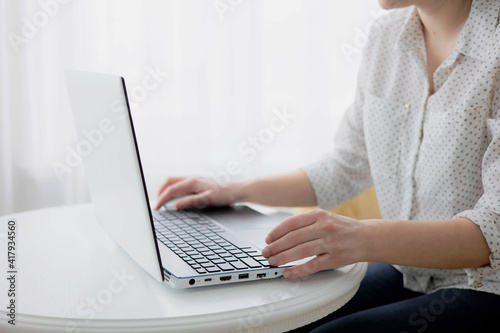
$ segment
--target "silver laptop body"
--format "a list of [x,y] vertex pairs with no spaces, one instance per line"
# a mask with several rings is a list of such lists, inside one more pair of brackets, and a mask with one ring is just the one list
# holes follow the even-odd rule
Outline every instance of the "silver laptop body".
[[198,287],[281,277],[284,268],[291,266],[270,267],[261,253],[267,233],[276,225],[276,221],[245,206],[226,207],[217,209],[178,211],[163,210],[156,212],[151,210],[134,130],[124,78],[119,76],[81,71],[67,70],[65,75],[77,136],[76,152],[82,157],[90,193],[96,216],[114,241],[120,246],[146,271],[159,281],[164,281],[174,288]]

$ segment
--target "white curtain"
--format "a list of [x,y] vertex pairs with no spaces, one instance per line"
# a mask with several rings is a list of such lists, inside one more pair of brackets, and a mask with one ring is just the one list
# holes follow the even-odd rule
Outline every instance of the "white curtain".
[[221,180],[235,180],[288,172],[315,160],[330,149],[337,124],[352,99],[360,55],[370,25],[382,12],[375,0],[341,1],[315,0],[0,0],[0,215],[31,209],[89,201],[83,167],[71,162],[77,147],[63,75],[64,68],[70,68],[118,74],[126,78],[148,189],[153,197],[165,176],[197,174]]

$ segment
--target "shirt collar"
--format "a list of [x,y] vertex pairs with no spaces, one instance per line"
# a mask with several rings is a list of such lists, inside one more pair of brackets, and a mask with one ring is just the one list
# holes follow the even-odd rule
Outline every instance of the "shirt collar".
[[465,55],[484,61],[491,47],[491,43],[493,39],[499,20],[500,1],[496,0],[473,0],[471,10],[468,18],[456,43],[455,50]]
[[[499,23],[500,1],[496,0],[473,0],[471,10],[468,18],[457,41],[454,52],[456,54],[460,53],[484,61],[489,51],[491,42],[498,24]],[[414,52],[425,59],[425,46],[421,22],[417,11],[415,7],[411,7],[408,14],[402,30],[396,42],[395,48]]]
[[425,51],[425,46],[421,21],[416,8],[414,7],[410,7],[402,29],[398,37],[397,41],[395,45],[395,50],[400,49],[404,51],[409,51],[414,52],[422,57],[426,60]]

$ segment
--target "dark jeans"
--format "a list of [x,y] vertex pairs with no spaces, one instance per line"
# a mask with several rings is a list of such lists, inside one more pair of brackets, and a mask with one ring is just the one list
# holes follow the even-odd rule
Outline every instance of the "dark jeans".
[[357,293],[343,308],[316,322],[291,332],[312,332],[316,333],[331,332],[344,332],[355,333],[359,332],[412,333],[480,332],[495,332],[500,331],[500,295],[466,289],[443,289],[427,294],[417,293],[404,288],[402,274],[390,265],[379,263],[371,263]]

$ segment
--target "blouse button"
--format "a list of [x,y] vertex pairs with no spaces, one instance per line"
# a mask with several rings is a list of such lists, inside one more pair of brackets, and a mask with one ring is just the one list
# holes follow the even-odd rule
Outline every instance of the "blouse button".
[[410,104],[405,104],[405,108],[408,109],[410,108]]
[[476,106],[474,110],[477,112],[481,111],[480,110],[480,107],[477,106],[477,108]]

